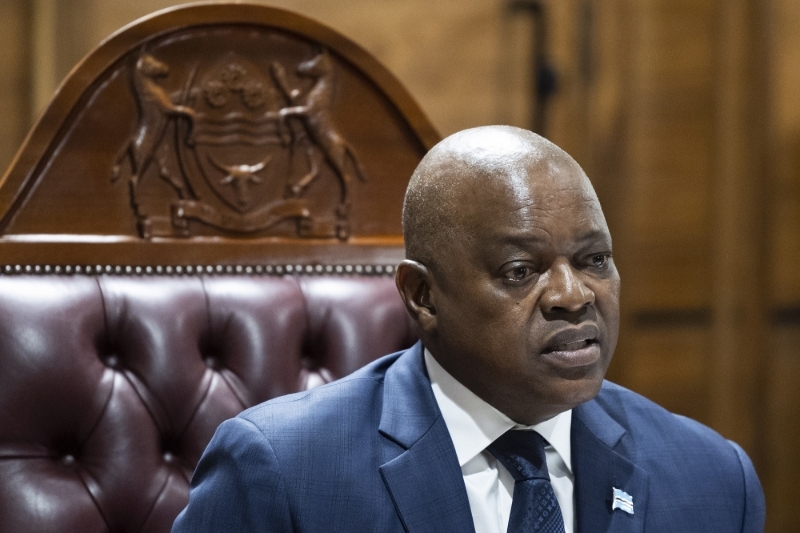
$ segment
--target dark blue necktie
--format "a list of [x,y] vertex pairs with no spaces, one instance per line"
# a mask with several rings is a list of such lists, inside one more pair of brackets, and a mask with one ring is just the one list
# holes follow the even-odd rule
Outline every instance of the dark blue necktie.
[[565,528],[560,508],[551,484],[545,457],[546,440],[536,432],[531,430],[509,430],[488,447],[493,456],[505,466],[515,480],[512,504],[507,533],[565,533]]

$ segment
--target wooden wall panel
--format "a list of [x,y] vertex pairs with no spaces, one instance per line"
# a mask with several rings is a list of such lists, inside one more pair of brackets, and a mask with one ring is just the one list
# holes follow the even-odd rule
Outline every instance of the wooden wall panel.
[[[796,131],[787,132],[776,139],[775,148],[780,155],[774,159],[779,170],[776,176],[771,214],[770,263],[772,267],[770,279],[770,301],[778,308],[797,307],[800,303],[800,277],[797,272],[800,255],[800,119]],[[800,99],[793,97],[794,102],[800,105]]]
[[694,326],[668,326],[659,325],[652,327],[639,327],[628,341],[630,351],[636,355],[629,359],[629,368],[625,374],[626,380],[638,390],[645,391],[648,398],[672,410],[708,424],[712,422],[708,405],[709,383],[710,335],[706,328]]
[[765,416],[767,477],[763,480],[768,501],[768,532],[800,532],[800,515],[797,511],[797,493],[800,483],[800,388],[797,381],[800,374],[800,99],[798,95],[800,80],[800,4],[794,0],[770,0],[768,23],[772,31],[770,35],[768,97],[770,130],[768,148],[770,180],[759,180],[769,191],[768,274],[768,299],[772,325],[767,332],[769,341],[765,381]]
[[3,0],[0,4],[0,20],[3,26],[0,35],[0,97],[0,168],[4,169],[11,160],[22,141],[30,125],[31,104],[30,97],[31,86],[29,65],[30,61],[30,45],[29,32],[31,11],[28,0]]
[[797,383],[800,372],[800,355],[797,350],[800,345],[800,327],[795,326],[774,327],[770,335],[769,351],[771,361],[766,399],[765,420],[766,433],[763,437],[767,443],[768,466],[767,476],[762,476],[762,482],[766,491],[768,508],[767,531],[786,533],[800,531],[800,516],[797,511],[798,499],[798,489],[800,485],[800,454],[798,450],[800,442],[800,388]]
[[713,79],[710,74],[713,45],[713,1],[700,0],[695,2],[677,2],[651,1],[638,3],[634,22],[637,39],[631,59],[633,66],[629,115],[629,148],[628,187],[623,193],[626,199],[625,249],[622,268],[631,273],[626,280],[626,306],[628,313],[644,309],[698,308],[709,304],[709,272],[703,253],[710,239],[707,208],[711,187],[713,107],[709,105],[713,96]]
[[586,6],[582,9],[590,11],[589,35],[585,36],[589,68],[589,74],[579,97],[586,105],[585,124],[574,124],[572,129],[584,144],[576,149],[576,156],[594,183],[604,209],[617,249],[623,249],[621,238],[624,232],[625,216],[627,203],[622,191],[629,187],[627,167],[630,152],[628,144],[632,136],[627,118],[633,96],[633,67],[631,58],[635,55],[636,36],[630,31],[632,14],[628,0],[608,0],[601,3],[585,0]]
[[775,171],[771,224],[770,263],[772,265],[770,295],[771,300],[777,307],[800,306],[800,276],[798,272],[798,263],[800,256],[800,98],[798,94],[800,86],[800,4],[793,0],[773,0],[774,5],[770,21],[775,30],[772,36],[773,49],[771,65],[771,79],[772,97],[770,101],[773,135],[771,146],[771,155]]
[[767,128],[765,97],[766,72],[764,67],[763,13],[758,5],[748,0],[736,0],[719,5],[716,72],[716,114],[714,184],[713,202],[709,206],[714,218],[713,239],[711,249],[713,300],[713,357],[711,369],[711,402],[714,425],[722,434],[740,443],[751,455],[758,468],[765,469],[764,448],[761,438],[761,394],[765,353],[764,348],[767,303],[763,297],[766,291],[765,235],[767,230],[765,218],[767,195],[761,179],[771,180],[764,165]]
[[[579,160],[586,144],[583,135],[584,129],[575,126],[586,123],[587,103],[585,99],[585,86],[588,74],[584,68],[582,57],[584,53],[581,31],[585,23],[582,19],[587,16],[582,10],[587,4],[582,0],[567,0],[546,3],[547,31],[547,48],[549,60],[557,73],[557,91],[549,100],[546,116],[547,120],[543,134]],[[529,129],[531,124],[525,124]]]

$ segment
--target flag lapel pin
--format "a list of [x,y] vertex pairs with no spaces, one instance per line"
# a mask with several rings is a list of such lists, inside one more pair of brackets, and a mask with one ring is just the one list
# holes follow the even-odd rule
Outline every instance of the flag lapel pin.
[[623,511],[632,515],[634,514],[633,500],[632,496],[620,489],[614,487],[613,490],[612,511],[618,509]]

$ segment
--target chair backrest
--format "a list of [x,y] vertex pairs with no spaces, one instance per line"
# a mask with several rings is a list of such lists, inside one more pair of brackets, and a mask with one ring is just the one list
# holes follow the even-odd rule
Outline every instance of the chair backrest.
[[413,344],[414,336],[390,278],[210,275],[206,276],[24,276],[0,277],[0,531],[53,531],[76,532],[168,531],[176,515],[186,504],[191,473],[218,424],[250,406],[276,396],[316,386],[349,373],[377,357]]
[[187,500],[190,474],[217,425],[250,405],[338,378],[382,355],[411,345],[416,337],[392,281],[394,267],[403,255],[400,220],[403,192],[414,166],[439,137],[416,105],[391,74],[355,44],[326,27],[298,15],[265,6],[236,3],[194,5],[165,11],[133,24],[108,39],[71,73],[0,182],[0,531],[166,531]]

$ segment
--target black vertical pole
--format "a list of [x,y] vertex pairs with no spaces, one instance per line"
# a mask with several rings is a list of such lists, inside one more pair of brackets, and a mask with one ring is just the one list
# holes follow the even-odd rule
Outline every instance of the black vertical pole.
[[556,71],[549,62],[547,51],[547,16],[545,7],[543,2],[539,0],[508,0],[508,8],[512,13],[520,12],[528,14],[531,18],[533,34],[532,43],[532,63],[531,74],[532,78],[530,99],[531,103],[530,126],[533,131],[544,136],[546,132],[548,99],[556,92],[558,83]]

